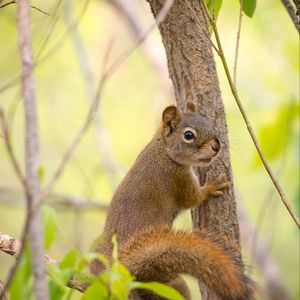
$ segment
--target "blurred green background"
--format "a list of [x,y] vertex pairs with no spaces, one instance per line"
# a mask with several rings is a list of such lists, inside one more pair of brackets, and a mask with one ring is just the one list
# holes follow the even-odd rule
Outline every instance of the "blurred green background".
[[[62,157],[64,152],[84,122],[102,70],[133,46],[136,40],[125,18],[107,1],[32,1],[31,4],[53,14],[49,16],[32,9],[32,37],[36,61],[35,78],[40,136],[40,166],[42,185],[48,184]],[[174,102],[171,84],[162,66],[166,67],[165,54],[157,29],[150,36],[146,44],[137,48],[113,74],[104,86],[98,117],[80,143],[53,192],[62,198],[77,199],[108,204],[118,183],[132,164],[138,154],[153,135],[159,123],[162,109],[168,104]],[[238,65],[237,85],[243,103],[264,151],[294,209],[299,213],[299,37],[280,1],[259,1],[253,18],[244,15]],[[219,60],[216,56],[219,79],[226,110],[235,187],[239,206],[245,211],[250,222],[278,266],[282,281],[294,299],[299,298],[299,231],[281,202],[260,162],[232,96]],[[19,81],[6,88],[7,84],[21,73],[16,24],[16,5],[11,5],[0,10],[0,106],[9,118],[14,148],[20,162],[24,162],[24,121]],[[77,247],[83,252],[88,250],[95,237],[101,233],[105,218],[105,213],[96,209],[78,210],[70,208],[66,209],[55,207],[57,211],[58,230],[49,254],[59,260],[71,248]],[[8,158],[2,139],[0,139],[0,231],[19,238],[24,218],[24,202],[20,186]],[[224,1],[218,20],[220,34],[229,63],[233,65],[239,9],[238,1]],[[132,1],[132,10],[145,30],[152,24],[152,17],[146,1]],[[0,252],[0,277],[3,281],[14,260]],[[252,264],[251,252],[256,246],[256,237],[252,236],[253,243],[244,247],[244,256],[247,266]],[[182,227],[190,223],[189,213],[185,213],[176,224]],[[261,283],[261,274],[257,268],[248,268],[254,279]],[[155,65],[149,58],[149,53],[154,57]],[[194,282],[195,300],[198,290]]]

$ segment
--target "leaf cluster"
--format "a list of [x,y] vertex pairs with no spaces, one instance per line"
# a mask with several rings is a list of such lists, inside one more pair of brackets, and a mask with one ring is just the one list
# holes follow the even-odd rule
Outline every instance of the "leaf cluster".
[[[107,258],[100,254],[91,252],[81,253],[76,249],[70,250],[62,259],[58,264],[50,264],[48,267],[50,299],[71,299],[75,290],[68,288],[68,284],[71,278],[76,278],[76,282],[88,285],[84,292],[80,295],[82,300],[93,300],[97,299],[110,300],[127,300],[132,290],[137,289],[143,289],[148,290],[167,299],[180,300],[184,299],[177,291],[166,285],[156,282],[137,282],[124,265],[119,262],[117,252],[117,240],[114,238],[113,262],[110,264]],[[31,264],[30,245],[28,242],[23,257],[17,273],[9,290],[10,297],[15,300],[24,299],[31,299],[33,295],[33,280]],[[56,211],[46,205],[42,210],[44,233],[44,245],[46,250],[49,250],[55,238],[58,226]],[[91,277],[85,268],[95,259],[100,261],[106,268],[98,277]]]

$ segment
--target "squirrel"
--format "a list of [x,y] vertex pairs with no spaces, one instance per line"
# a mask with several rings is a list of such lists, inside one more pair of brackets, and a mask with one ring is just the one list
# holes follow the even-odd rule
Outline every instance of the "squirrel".
[[[93,249],[111,259],[112,253],[112,237],[115,233],[118,241],[119,259],[128,269],[135,278],[140,281],[158,281],[166,284],[178,290],[187,300],[191,299],[190,292],[180,274],[188,274],[196,278],[217,296],[223,299],[252,299],[250,281],[242,272],[233,251],[226,249],[226,244],[219,235],[203,230],[199,230],[192,233],[178,232],[171,230],[172,222],[181,210],[192,208],[197,206],[210,197],[217,197],[223,195],[223,191],[229,188],[231,182],[226,182],[223,173],[213,182],[207,175],[205,184],[201,186],[194,172],[194,167],[204,167],[209,165],[221,150],[221,144],[212,127],[204,118],[197,114],[195,104],[187,101],[186,109],[183,113],[175,106],[169,106],[162,113],[162,124],[151,141],[140,154],[136,161],[115,192],[108,213],[103,235],[102,242]],[[130,299],[161,299],[160,297],[145,291],[139,290],[131,293]],[[96,275],[103,271],[104,266],[96,260],[91,263],[90,269],[92,274]]]

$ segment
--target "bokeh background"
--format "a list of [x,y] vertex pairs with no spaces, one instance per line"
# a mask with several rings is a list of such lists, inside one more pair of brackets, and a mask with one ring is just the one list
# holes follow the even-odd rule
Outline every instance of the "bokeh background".
[[[93,203],[108,204],[116,187],[139,153],[153,135],[160,121],[161,112],[165,106],[175,101],[167,72],[165,55],[158,31],[154,30],[143,45],[138,47],[123,61],[108,79],[101,94],[100,108],[96,119],[80,143],[56,186],[48,203],[55,209],[58,229],[49,254],[58,259],[75,246],[86,252],[96,236],[100,234],[105,220],[105,212],[97,208]],[[140,33],[133,30],[125,16],[109,1],[32,1],[31,4],[51,13],[50,17],[32,8],[32,38],[36,61],[35,78],[40,136],[40,174],[42,186],[48,183],[62,158],[64,152],[83,124],[96,91],[101,72],[134,46]],[[299,213],[299,37],[280,1],[258,1],[253,18],[244,16],[243,21],[238,65],[237,84],[241,98],[267,158],[283,187],[294,209]],[[294,299],[299,299],[299,232],[280,200],[257,155],[231,93],[219,60],[216,56],[219,79],[226,111],[235,188],[239,206],[255,234],[242,235],[244,243],[244,257],[250,274],[259,282],[263,281],[259,267],[250,267],[253,262],[252,254],[261,242],[267,252],[267,257],[272,259],[283,283]],[[12,4],[0,10],[0,106],[8,117],[14,149],[20,162],[24,165],[24,122],[22,102],[20,95],[20,62],[16,21],[16,6]],[[24,199],[20,184],[15,176],[0,136],[0,231],[19,238],[24,218]],[[219,30],[229,63],[233,65],[239,10],[239,1],[223,1],[218,21]],[[139,26],[139,30],[145,31],[154,22],[146,1],[131,0],[126,3]],[[0,252],[0,277],[3,281],[14,260]],[[188,212],[181,216],[176,224],[181,227],[190,228],[190,217]],[[196,284],[192,282],[195,300],[198,296]],[[87,205],[73,205],[83,200]]]

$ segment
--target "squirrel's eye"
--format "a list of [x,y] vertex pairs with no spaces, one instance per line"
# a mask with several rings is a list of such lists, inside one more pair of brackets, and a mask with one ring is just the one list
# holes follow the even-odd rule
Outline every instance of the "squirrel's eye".
[[185,142],[189,143],[194,141],[195,139],[195,135],[192,131],[188,130],[184,132],[183,137]]

